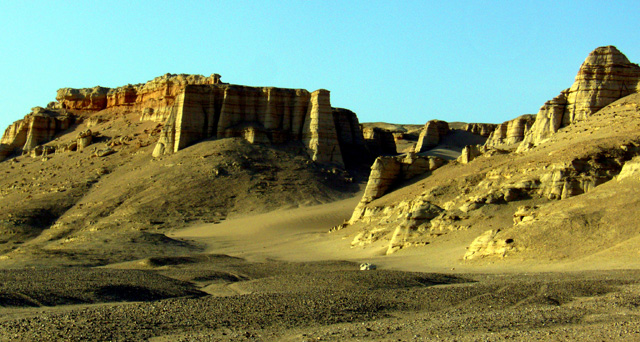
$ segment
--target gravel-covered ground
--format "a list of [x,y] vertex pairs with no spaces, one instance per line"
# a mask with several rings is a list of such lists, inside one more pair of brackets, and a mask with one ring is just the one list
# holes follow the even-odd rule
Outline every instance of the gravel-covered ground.
[[158,258],[114,268],[63,268],[7,270],[0,273],[0,341],[133,341],[138,340],[189,341],[286,340],[292,341],[345,340],[377,340],[386,341],[443,340],[475,341],[512,339],[521,340],[640,340],[640,271],[615,271],[541,274],[461,275],[427,274],[384,270],[359,271],[356,264],[347,262],[286,263],[282,262],[249,263],[241,259],[217,255],[182,258]]

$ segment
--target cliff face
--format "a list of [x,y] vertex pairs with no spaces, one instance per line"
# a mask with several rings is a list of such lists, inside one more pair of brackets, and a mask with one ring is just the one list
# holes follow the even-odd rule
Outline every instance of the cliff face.
[[515,119],[510,120],[501,124],[497,125],[488,137],[485,146],[494,147],[519,143],[523,140],[527,131],[530,130],[535,120],[535,115],[523,115]]
[[36,107],[23,119],[15,122],[7,128],[0,142],[0,162],[16,151],[20,152],[32,149],[41,144],[52,140],[57,133],[69,129],[76,119],[71,115],[62,114],[56,111],[48,110],[40,107]]
[[638,91],[638,85],[640,81],[640,67],[636,64],[632,63],[614,46],[598,47],[589,55],[581,66],[573,84],[570,88],[562,91],[560,95],[544,104],[538,113],[534,124],[531,129],[526,135],[518,150],[522,151],[539,143],[563,127],[581,120],[585,119],[614,101]]
[[157,144],[153,153],[155,157],[176,152],[201,140],[234,137],[241,137],[251,143],[276,144],[295,142],[302,144],[313,161],[343,166],[343,149],[348,149],[349,158],[361,161],[372,159],[365,145],[365,141],[355,113],[342,109],[338,110],[331,107],[329,91],[323,89],[311,92],[301,89],[288,89],[268,87],[250,87],[220,83],[220,75],[214,74],[208,77],[197,75],[175,75],[167,74],[144,84],[130,85],[113,89],[99,87],[80,89],[64,88],[57,91],[57,102],[49,104],[47,109],[40,108],[9,127],[2,139],[0,159],[13,153],[27,151],[47,142],[75,123],[86,121],[88,128],[94,122],[108,121],[117,113],[136,113],[141,121],[152,121],[163,123]]
[[[312,160],[325,163],[343,164],[340,146],[329,97],[329,90],[319,90],[312,93],[299,89],[264,88],[229,85],[187,85],[176,98],[175,104],[164,126],[154,152],[155,157],[170,153],[174,153],[198,141],[209,138],[243,137],[249,141],[269,143],[281,143],[289,141],[299,141],[304,144]],[[350,128],[340,133],[346,135],[353,130]]]
[[166,120],[177,97],[183,90],[186,85],[220,84],[220,75],[214,74],[208,77],[200,75],[181,75],[166,74],[143,84],[125,86],[112,89],[98,86],[93,88],[76,89],[72,88],[63,88],[58,90],[56,98],[57,102],[56,107],[60,109],[65,109],[79,111],[97,111],[121,107],[130,107],[134,110],[139,110],[143,112],[142,120],[149,120],[159,122]]

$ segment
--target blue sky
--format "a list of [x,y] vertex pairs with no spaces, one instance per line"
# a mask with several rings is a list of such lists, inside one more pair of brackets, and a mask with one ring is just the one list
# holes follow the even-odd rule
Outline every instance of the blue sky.
[[35,106],[44,106],[55,99],[56,89],[64,87],[119,86],[144,82],[166,73],[221,74],[224,82],[247,85],[330,90],[332,105],[354,110],[362,122],[379,121],[422,124],[431,119],[473,122],[502,122],[526,113],[536,113],[543,103],[571,85],[579,67],[590,51],[601,45],[615,45],[633,62],[640,62],[640,5],[634,1],[330,1],[131,1],[0,1],[0,60],[3,66],[0,78],[0,125],[3,129],[26,114]]

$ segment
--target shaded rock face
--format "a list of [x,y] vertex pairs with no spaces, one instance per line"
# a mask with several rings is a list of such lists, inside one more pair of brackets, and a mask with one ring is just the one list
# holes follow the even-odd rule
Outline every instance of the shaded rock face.
[[490,134],[484,145],[488,147],[498,147],[520,143],[524,138],[526,132],[530,130],[535,120],[535,115],[523,115],[515,119],[510,120],[496,126],[494,130]]
[[62,131],[69,129],[75,121],[74,116],[61,113],[57,111],[44,109],[40,107],[35,107],[24,119],[16,121],[7,128],[0,142],[0,162],[12,154],[30,150],[41,144],[45,143],[53,139],[55,135]]
[[591,52],[580,68],[573,85],[568,89],[562,91],[560,95],[544,104],[538,113],[534,124],[517,151],[522,151],[539,143],[561,128],[578,121],[583,120],[614,101],[637,91],[640,80],[640,68],[637,64],[631,63],[615,46],[607,46],[598,48]]
[[486,137],[488,138],[494,131],[499,125],[495,124],[481,123],[470,123],[465,125],[462,129],[468,132]]
[[362,129],[363,136],[365,144],[371,155],[375,156],[390,155],[395,155],[397,152],[395,139],[393,133],[390,131],[382,128],[376,127],[367,127]]
[[346,167],[353,167],[364,164],[372,164],[375,156],[368,151],[365,142],[363,132],[356,114],[350,110],[341,108],[332,108],[333,118],[340,148],[344,162]]
[[447,122],[438,120],[432,120],[426,123],[424,130],[420,134],[418,141],[416,145],[415,152],[418,153],[423,152],[437,146],[440,141],[449,131],[449,126]]
[[301,89],[264,88],[217,84],[219,85],[191,85],[185,86],[182,93],[177,96],[175,104],[163,128],[153,155],[157,157],[164,154],[174,153],[203,139],[212,138],[247,137],[247,132],[255,136],[255,132],[260,132],[260,142],[276,143],[298,141],[303,144],[312,160],[323,163],[333,163],[339,165],[344,165],[329,97],[329,90],[319,90],[312,93]]

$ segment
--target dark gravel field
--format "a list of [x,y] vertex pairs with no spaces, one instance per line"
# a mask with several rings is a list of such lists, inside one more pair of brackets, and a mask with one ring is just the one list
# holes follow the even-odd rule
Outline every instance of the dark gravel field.
[[429,274],[384,270],[360,271],[357,264],[346,262],[289,263],[279,262],[250,263],[241,259],[218,255],[182,258],[156,258],[112,268],[49,268],[0,271],[0,341],[219,341],[258,340],[281,341],[358,340],[403,341],[426,340],[490,341],[499,340],[640,340],[640,271],[620,271],[487,275],[470,274],[460,275]]

